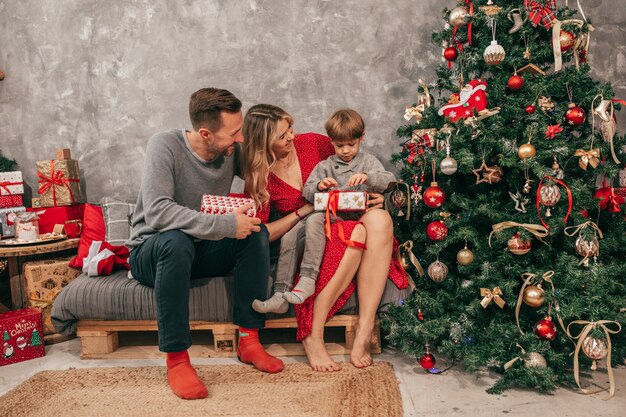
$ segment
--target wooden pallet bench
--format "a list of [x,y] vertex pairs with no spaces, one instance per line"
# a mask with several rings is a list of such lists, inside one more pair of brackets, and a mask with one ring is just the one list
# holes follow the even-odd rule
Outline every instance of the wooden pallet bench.
[[[81,359],[131,359],[162,358],[165,354],[159,351],[157,344],[147,345],[123,345],[120,341],[120,332],[157,332],[157,322],[152,320],[122,321],[90,320],[82,320],[78,323],[77,334],[81,343]],[[190,356],[197,358],[220,357],[236,357],[237,339],[237,326],[230,323],[219,323],[203,321],[190,321],[191,331],[211,331],[213,344],[202,344],[194,343],[189,350]],[[332,318],[326,324],[326,328],[344,328],[344,341],[335,343],[326,343],[326,347],[330,355],[338,355],[349,354],[353,345],[355,334],[355,328],[358,317],[354,315],[340,315]],[[296,343],[293,337],[294,343],[265,343],[264,346],[269,353],[276,356],[295,356],[306,355],[302,343]],[[267,320],[265,329],[297,329],[296,317]],[[372,338],[371,353],[381,353],[379,322],[377,318]]]

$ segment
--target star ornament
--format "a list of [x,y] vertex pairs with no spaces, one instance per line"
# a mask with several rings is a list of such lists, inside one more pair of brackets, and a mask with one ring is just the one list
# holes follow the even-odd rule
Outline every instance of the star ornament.
[[518,190],[515,194],[509,192],[509,194],[512,199],[515,203],[515,210],[520,212],[522,213],[526,213],[527,211],[525,205],[529,203],[530,201],[529,199],[524,197]]
[[559,124],[551,126],[550,126],[546,129],[545,136],[543,137],[550,139],[554,139],[556,135],[564,130],[561,126],[561,122]]
[[492,184],[491,180],[496,170],[487,166],[485,161],[483,158],[482,164],[477,168],[471,171],[476,177],[476,184],[480,184],[480,183],[484,182]]

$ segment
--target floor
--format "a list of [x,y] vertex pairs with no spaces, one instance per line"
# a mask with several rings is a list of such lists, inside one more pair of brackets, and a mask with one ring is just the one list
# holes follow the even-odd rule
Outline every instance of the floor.
[[[494,380],[488,375],[477,376],[464,373],[457,366],[441,375],[431,375],[424,372],[414,359],[386,348],[382,354],[376,356],[375,360],[393,362],[400,385],[406,417],[429,416],[469,416],[473,417],[494,416],[505,416],[579,417],[597,415],[605,417],[626,417],[626,368],[622,367],[615,370],[617,388],[615,398],[604,402],[605,393],[587,396],[568,390],[560,389],[553,395],[543,395],[527,390],[510,390],[501,395],[491,395],[484,392]],[[74,339],[69,341],[47,346],[45,357],[0,368],[0,396],[41,370],[55,370],[72,368],[115,366],[163,366],[163,360],[80,360],[79,355],[79,339]],[[193,359],[195,364],[229,364],[241,366],[235,358],[222,359]],[[596,383],[605,384],[608,379],[605,372],[596,371]],[[307,358],[301,357],[284,358],[287,363],[304,362]],[[347,359],[341,356],[333,359],[340,361]]]

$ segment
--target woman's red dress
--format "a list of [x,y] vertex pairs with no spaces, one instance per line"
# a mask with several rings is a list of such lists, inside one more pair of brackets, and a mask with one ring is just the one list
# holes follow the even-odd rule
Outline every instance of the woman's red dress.
[[[314,295],[308,298],[303,304],[295,306],[298,326],[297,331],[297,340],[301,341],[310,334],[312,326],[314,299],[323,289],[335,273],[346,249],[346,245],[339,240],[337,224],[333,224],[331,228],[331,239],[326,242],[325,254],[321,265]],[[300,166],[303,185],[314,168],[319,162],[334,154],[334,149],[328,137],[314,133],[298,134],[294,139],[294,144]],[[289,185],[272,173],[270,173],[268,184],[268,191],[270,195],[270,205],[284,216],[305,205],[307,201],[302,197],[302,192]],[[394,256],[389,268],[389,277],[398,288],[407,288],[408,282],[405,273]],[[356,288],[356,279],[353,279],[347,288],[334,304],[329,312],[327,320],[343,307]],[[346,237],[350,236],[358,221],[342,221]],[[259,212],[259,216],[263,222],[267,222],[269,217],[269,206]],[[397,249],[397,242],[394,238],[394,254]]]

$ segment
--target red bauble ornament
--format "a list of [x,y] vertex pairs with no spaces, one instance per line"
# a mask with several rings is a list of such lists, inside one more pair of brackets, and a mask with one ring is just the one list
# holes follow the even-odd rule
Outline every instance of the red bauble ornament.
[[446,196],[444,191],[439,187],[437,182],[431,182],[431,185],[425,191],[423,195],[423,200],[425,204],[429,207],[433,208],[437,208],[441,206],[445,201]]
[[556,337],[556,333],[557,331],[556,326],[552,321],[551,317],[548,316],[538,322],[534,326],[534,332],[540,339],[545,340],[553,341]]
[[574,103],[570,103],[569,108],[566,113],[564,117],[565,120],[569,125],[576,126],[583,124],[586,119],[586,113],[584,109],[580,107],[575,105]]
[[510,77],[507,83],[508,88],[515,91],[522,89],[523,85],[524,85],[524,81],[523,77],[520,76],[515,73],[514,75]]
[[450,62],[455,61],[458,56],[458,50],[454,47],[449,47],[444,50],[443,55],[446,60]]
[[423,321],[424,321],[424,316],[422,311],[420,310],[422,309],[418,309],[418,320]]
[[419,360],[421,366],[426,370],[429,370],[435,367],[436,361],[435,356],[428,352]]
[[527,114],[531,114],[535,113],[536,109],[534,105],[529,105],[525,107],[525,111]]
[[441,241],[446,237],[448,233],[448,229],[446,225],[441,221],[434,221],[427,225],[426,231],[429,238],[434,241]]

